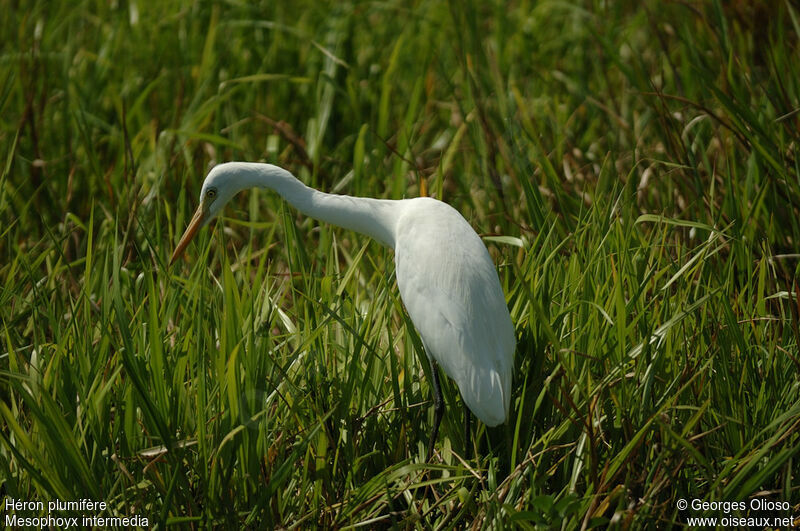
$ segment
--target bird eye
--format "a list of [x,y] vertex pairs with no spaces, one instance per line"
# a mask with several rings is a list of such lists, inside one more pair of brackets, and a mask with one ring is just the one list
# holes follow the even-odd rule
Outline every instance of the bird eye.
[[206,197],[209,199],[214,199],[216,195],[216,190],[214,189],[209,189],[206,193]]

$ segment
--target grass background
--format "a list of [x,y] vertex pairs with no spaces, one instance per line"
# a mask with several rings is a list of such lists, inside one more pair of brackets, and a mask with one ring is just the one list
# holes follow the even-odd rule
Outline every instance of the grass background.
[[[346,2],[6,1],[0,17],[0,493],[20,500],[107,500],[114,515],[142,514],[155,526],[481,527],[495,525],[553,528],[684,524],[702,512],[678,511],[677,499],[746,501],[756,497],[791,503],[790,511],[737,511],[736,516],[799,515],[800,369],[798,302],[800,67],[800,5],[790,1],[760,2]],[[397,294],[392,253],[366,238],[303,218],[266,190],[241,194],[188,251],[186,261],[168,271],[165,263],[195,206],[203,176],[214,162],[264,160],[284,165],[307,183],[325,191],[396,199],[420,195],[420,184],[461,211],[483,237],[496,261],[518,335],[511,419],[504,427],[472,431],[479,458],[466,460],[458,389],[444,382],[448,410],[431,464],[423,464],[431,417],[427,362]]]

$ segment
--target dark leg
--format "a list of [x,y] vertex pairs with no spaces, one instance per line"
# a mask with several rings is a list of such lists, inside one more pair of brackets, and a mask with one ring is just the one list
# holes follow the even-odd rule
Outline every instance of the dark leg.
[[471,447],[472,447],[470,434],[471,435],[470,425],[471,421],[471,415],[470,411],[464,403],[465,419],[465,429],[464,433],[465,449],[465,458],[469,460],[472,456],[472,452]]
[[428,447],[427,459],[429,460],[433,454],[433,451],[438,434],[439,426],[443,417],[445,407],[443,398],[440,387],[438,372],[438,365],[431,357],[430,360],[433,379],[433,387],[434,413],[435,411],[434,425],[431,434]]

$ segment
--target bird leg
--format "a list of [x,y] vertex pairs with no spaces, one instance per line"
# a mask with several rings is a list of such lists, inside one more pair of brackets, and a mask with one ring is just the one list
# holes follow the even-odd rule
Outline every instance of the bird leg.
[[465,449],[465,455],[466,459],[470,458],[472,454],[471,449],[471,435],[470,431],[471,416],[470,411],[464,403],[465,421],[465,429],[464,433]]
[[438,370],[438,365],[431,357],[430,359],[433,381],[433,390],[434,410],[435,414],[433,430],[432,430],[428,446],[427,459],[429,460],[433,454],[433,451],[438,434],[439,427],[443,416],[445,407],[439,381]]

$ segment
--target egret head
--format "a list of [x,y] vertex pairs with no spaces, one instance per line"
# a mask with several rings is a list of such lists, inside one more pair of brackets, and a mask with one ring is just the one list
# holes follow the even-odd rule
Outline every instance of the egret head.
[[237,186],[237,166],[232,163],[216,165],[209,173],[204,181],[201,191],[199,205],[173,253],[170,262],[171,266],[180,256],[199,230],[218,214],[226,204],[241,188]]

